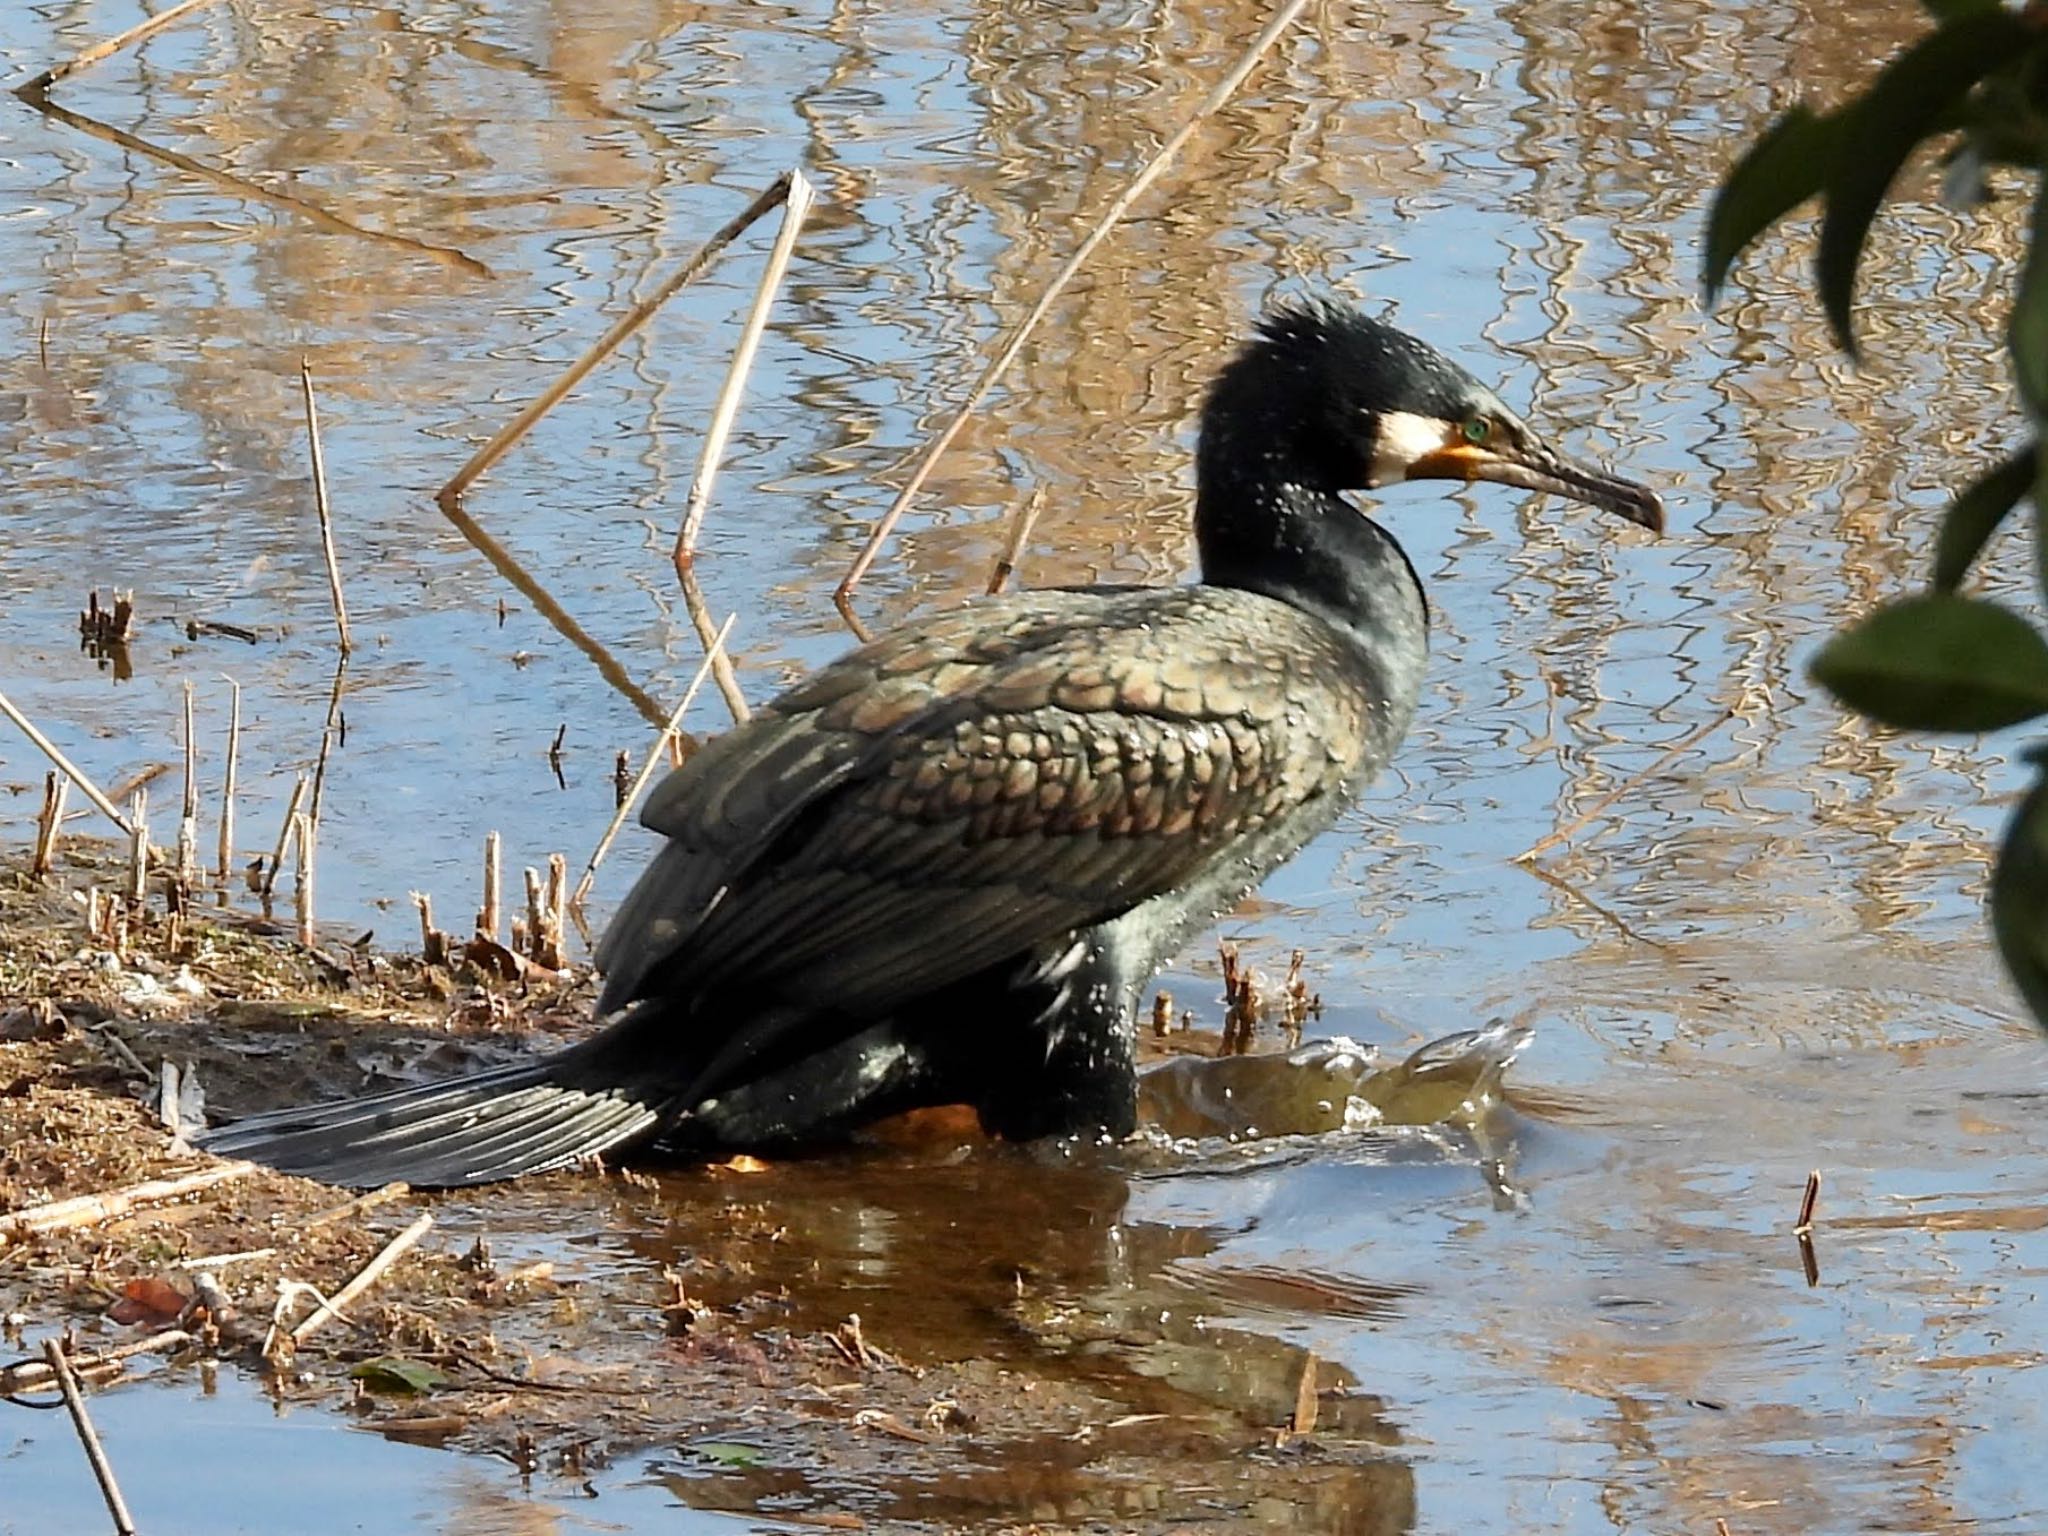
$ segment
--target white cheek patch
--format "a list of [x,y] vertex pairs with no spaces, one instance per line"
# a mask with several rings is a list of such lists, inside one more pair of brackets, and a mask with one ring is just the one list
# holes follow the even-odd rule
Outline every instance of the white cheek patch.
[[1453,429],[1441,420],[1396,410],[1381,417],[1374,447],[1370,486],[1374,488],[1405,480],[1409,467],[1418,460],[1447,446],[1453,439]]

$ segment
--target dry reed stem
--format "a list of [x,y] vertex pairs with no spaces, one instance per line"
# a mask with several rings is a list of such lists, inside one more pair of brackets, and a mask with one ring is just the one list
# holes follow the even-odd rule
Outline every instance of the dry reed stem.
[[1735,717],[1732,707],[1715,719],[1698,728],[1664,751],[1650,763],[1630,776],[1573,821],[1537,842],[1513,857],[1514,863],[1527,861],[1563,843],[1600,816],[1617,801],[1677,757],[1689,750]]
[[302,812],[293,817],[293,829],[297,852],[294,887],[294,905],[298,943],[309,949],[315,947],[314,912],[315,852],[315,824],[308,814]]
[[45,1356],[59,1384],[65,1403],[113,1521],[117,1536],[135,1536],[135,1527],[109,1461],[88,1413],[76,1380],[59,1340],[51,1339],[45,1341]]
[[293,831],[299,818],[300,810],[308,789],[307,775],[299,774],[282,821],[268,868],[264,872],[260,889],[261,895],[267,899],[274,893],[276,882],[280,875]]
[[176,4],[113,37],[91,45],[14,89],[16,95],[32,103],[58,81],[103,60],[124,49],[143,40],[187,15],[217,2],[217,0],[179,0]]
[[331,1318],[373,1286],[392,1265],[423,1238],[433,1225],[433,1216],[426,1212],[395,1237],[320,1309],[306,1318],[290,1331],[294,1346],[302,1344]]
[[324,783],[331,750],[343,719],[342,707],[349,654],[344,650],[338,656],[311,785],[310,815],[317,824],[321,817],[324,805]]
[[216,1162],[173,1178],[147,1181],[108,1192],[79,1196],[18,1210],[0,1217],[0,1235],[13,1239],[32,1235],[91,1226],[128,1215],[138,1207],[174,1199],[246,1176],[258,1170],[255,1164],[244,1161]]
[[183,685],[184,769],[183,792],[176,855],[176,883],[183,890],[188,892],[198,876],[198,766],[194,709],[194,686],[188,678]]
[[38,818],[37,833],[31,865],[31,878],[40,881],[51,873],[63,820],[70,781],[54,770],[46,775],[44,804]]
[[231,874],[235,828],[235,801],[241,719],[241,690],[238,682],[231,679],[231,709],[225,754],[217,854],[217,878],[224,888]]
[[313,484],[323,552],[338,632],[340,653],[345,657],[352,652],[353,644],[337,559],[324,464],[324,456],[310,366],[303,357],[300,368],[305,417],[309,439]]
[[1284,0],[1270,20],[1229,71],[1174,134],[1167,139],[1105,211],[1043,291],[944,428],[930,442],[911,475],[878,522],[838,588],[835,597],[845,611],[854,590],[873,563],[881,547],[961,429],[1017,358],[1026,342],[1062,292],[1139,197],[1155,182],[1197,130],[1223,107],[1264,56],[1303,12],[1310,0]]
[[815,199],[814,188],[794,167],[786,174],[781,223],[712,413],[674,547],[673,559],[679,571],[692,557],[724,451],[772,305],[793,256],[795,242]]
[[[192,1335],[186,1330],[172,1327],[145,1338],[70,1359],[74,1371],[96,1372],[138,1355],[174,1348],[190,1342]],[[56,1372],[46,1361],[23,1360],[0,1369],[0,1394],[13,1394],[46,1389],[56,1383]]]
[[744,724],[751,718],[751,712],[727,653],[712,645],[715,635],[709,606],[706,601],[693,563],[686,563],[677,567],[687,613],[702,645],[713,658],[712,676],[735,724]]
[[299,1229],[301,1233],[313,1231],[409,1194],[412,1188],[404,1182],[392,1182],[314,1214],[301,1223]]
[[302,218],[328,232],[393,247],[482,279],[496,275],[484,263],[454,247],[437,246],[410,237],[366,228],[288,194],[275,192],[56,103],[45,96],[24,97],[39,113],[98,140],[208,182],[239,199],[269,206]]
[[1044,486],[1033,490],[1013,516],[1005,550],[993,567],[986,591],[991,596],[999,594],[1014,573],[1023,548],[1042,510],[1047,494]]
[[501,925],[501,839],[498,831],[487,832],[484,845],[483,889],[481,908],[476,921],[476,930],[479,935],[497,942]]
[[737,613],[729,616],[716,634],[680,701],[657,737],[640,772],[619,804],[602,838],[591,856],[571,898],[573,904],[580,906],[590,891],[598,868],[631,810],[646,787],[712,667],[715,658],[723,649],[737,619]]
[[464,538],[511,584],[560,635],[591,660],[607,683],[631,702],[650,724],[658,729],[666,714],[661,704],[636,683],[606,647],[586,631],[508,549],[453,500],[440,501],[440,511]]
[[0,712],[16,725],[71,782],[75,783],[97,809],[124,833],[132,835],[134,828],[87,776],[70,761],[4,694],[0,692]]
[[708,240],[698,251],[656,288],[655,292],[618,318],[586,352],[474,454],[436,493],[436,500],[445,506],[456,501],[589,373],[652,317],[674,294],[703,274],[721,251],[761,217],[788,199],[792,176],[786,172]]

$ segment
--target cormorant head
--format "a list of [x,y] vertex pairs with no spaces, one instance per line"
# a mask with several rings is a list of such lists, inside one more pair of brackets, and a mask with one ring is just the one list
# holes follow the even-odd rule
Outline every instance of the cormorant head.
[[1280,308],[1261,321],[1258,336],[1221,374],[1205,410],[1201,448],[1204,479],[1239,480],[1254,463],[1253,475],[1284,477],[1326,492],[1376,488],[1406,480],[1488,481],[1558,495],[1608,511],[1660,532],[1664,514],[1659,496],[1645,486],[1562,455],[1467,371],[1425,343],[1345,304],[1317,301]]

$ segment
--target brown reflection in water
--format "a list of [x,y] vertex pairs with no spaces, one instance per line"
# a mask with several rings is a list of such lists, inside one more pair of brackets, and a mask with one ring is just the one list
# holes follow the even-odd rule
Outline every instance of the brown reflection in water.
[[[1385,1453],[1400,1437],[1349,1370],[1321,1364],[1319,1425],[1308,1443],[1280,1447],[1273,1432],[1290,1421],[1307,1357],[1295,1344],[1210,1320],[1249,1308],[1390,1317],[1404,1294],[1344,1278],[1204,1266],[1220,1237],[1204,1228],[1126,1219],[1132,1175],[1079,1157],[1065,1161],[985,1148],[940,1162],[874,1154],[777,1165],[757,1175],[682,1175],[661,1179],[658,1206],[635,1213],[632,1249],[683,1274],[691,1296],[802,1332],[828,1331],[858,1312],[865,1340],[913,1365],[945,1361],[1077,1389],[1101,1403],[1077,1433],[991,1440],[968,1458],[988,1463],[891,1478],[867,1496],[887,1519],[931,1521],[1166,1519],[1202,1528],[1388,1533],[1411,1529],[1416,1499],[1410,1467]],[[776,1497],[831,1498],[835,1480],[823,1469],[796,1476],[785,1468],[670,1480],[692,1505],[769,1512]]]

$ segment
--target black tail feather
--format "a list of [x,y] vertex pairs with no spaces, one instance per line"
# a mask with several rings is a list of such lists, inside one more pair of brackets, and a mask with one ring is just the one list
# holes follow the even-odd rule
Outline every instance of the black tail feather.
[[482,1183],[558,1168],[647,1138],[666,1118],[659,1095],[635,1085],[592,1084],[587,1058],[574,1050],[534,1061],[366,1098],[274,1111],[222,1127],[205,1137],[202,1145],[216,1154],[251,1159],[287,1172],[346,1186],[373,1187],[398,1179],[419,1187],[450,1187]]

